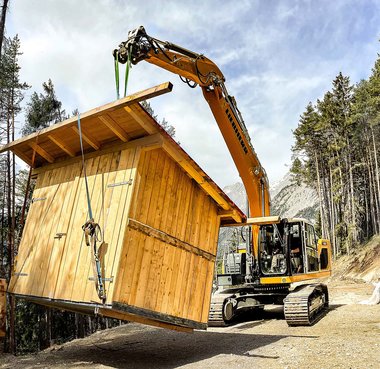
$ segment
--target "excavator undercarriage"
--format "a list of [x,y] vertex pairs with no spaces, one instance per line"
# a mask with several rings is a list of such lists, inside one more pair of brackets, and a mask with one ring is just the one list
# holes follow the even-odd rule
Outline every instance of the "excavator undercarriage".
[[267,305],[284,305],[284,310],[285,320],[289,326],[305,326],[312,325],[322,317],[328,308],[329,303],[327,286],[323,284],[310,284],[301,286],[292,291],[289,286],[261,286],[244,288],[234,291],[228,290],[213,294],[211,301],[208,326],[220,327],[225,326],[231,323],[242,313],[250,310],[259,314]]

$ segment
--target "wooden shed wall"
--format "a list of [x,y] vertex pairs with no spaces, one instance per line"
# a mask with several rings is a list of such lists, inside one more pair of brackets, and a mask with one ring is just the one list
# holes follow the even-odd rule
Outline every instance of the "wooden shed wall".
[[[146,150],[138,147],[107,153],[89,158],[86,162],[86,169],[94,218],[104,230],[104,244],[99,252],[107,296],[106,304],[118,310],[166,322],[187,326],[187,322],[177,322],[170,317],[207,324],[219,224],[218,205],[162,148]],[[62,301],[92,304],[101,303],[94,288],[92,250],[86,245],[81,227],[88,218],[87,200],[81,162],[77,161],[64,165],[47,167],[38,177],[21,244],[10,289],[15,294]],[[57,238],[58,233],[64,234]]]
[[130,218],[122,253],[114,298],[115,308],[122,308],[132,312],[143,312],[133,307],[154,311],[158,313],[206,323],[208,319],[209,304],[217,245],[219,222],[217,205],[179,166],[176,162],[161,149],[156,149],[142,154],[137,172],[135,189],[129,214]]
[[5,326],[6,318],[6,280],[4,279],[0,279],[0,338],[5,336],[6,330]]
[[[39,174],[33,196],[33,202],[30,208],[10,288],[11,292],[18,294],[81,302],[95,302],[99,300],[94,287],[93,274],[93,264],[91,258],[91,248],[86,246],[81,228],[88,218],[88,210],[84,179],[80,161],[71,164],[46,170]],[[116,276],[119,257],[126,225],[134,178],[141,148],[132,148],[93,157],[86,161],[86,170],[94,218],[101,226],[105,225],[104,238],[105,244],[100,251],[101,264],[104,268],[103,275],[107,278]],[[113,283],[109,280],[106,284],[109,297],[112,293]],[[62,238],[57,238],[57,233],[63,233]],[[130,179],[132,184],[126,184]]]

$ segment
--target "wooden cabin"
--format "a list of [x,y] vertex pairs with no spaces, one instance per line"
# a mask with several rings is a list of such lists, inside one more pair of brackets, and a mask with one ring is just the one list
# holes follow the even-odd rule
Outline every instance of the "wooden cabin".
[[80,119],[84,150],[85,169],[94,221],[100,225],[102,242],[99,248],[99,256],[106,297],[103,302],[98,296],[95,283],[93,252],[86,244],[82,226],[89,218],[85,182],[80,145],[78,119],[74,117],[6,145],[0,151],[10,150],[32,167],[36,182],[13,274],[8,292],[40,304],[83,313],[100,315],[180,330],[205,329],[207,325],[219,228],[221,224],[241,223],[246,217],[227,196],[143,108],[140,101],[171,91],[173,85],[166,83],[81,114]]

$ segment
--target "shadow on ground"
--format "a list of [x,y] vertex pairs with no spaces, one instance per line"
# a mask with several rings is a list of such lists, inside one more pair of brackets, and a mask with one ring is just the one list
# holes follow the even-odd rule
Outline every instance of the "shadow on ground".
[[[252,353],[256,349],[273,343],[288,337],[295,337],[301,340],[317,338],[313,336],[293,335],[246,334],[241,331],[258,325],[269,323],[268,319],[283,319],[283,313],[281,307],[262,312],[262,317],[252,317],[249,321],[249,314],[240,317],[241,325],[238,320],[233,330],[221,328],[211,330],[206,332],[202,331],[196,331],[192,334],[183,333],[143,326],[135,324],[128,324],[109,331],[104,331],[96,334],[89,340],[76,340],[53,351],[41,353],[34,358],[20,358],[20,362],[29,368],[62,367],[79,367],[107,366],[117,368],[173,368],[191,363],[202,367],[201,361],[220,355],[235,355],[249,357],[265,357]],[[276,360],[279,356],[264,356],[269,360]]]

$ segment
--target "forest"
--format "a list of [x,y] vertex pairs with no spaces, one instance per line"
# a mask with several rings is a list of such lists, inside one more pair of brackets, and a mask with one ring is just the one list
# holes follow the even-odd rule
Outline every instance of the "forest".
[[298,126],[294,131],[293,161],[291,171],[296,182],[303,182],[315,189],[318,193],[319,205],[319,216],[317,220],[319,231],[322,236],[331,240],[334,256],[349,254],[362,243],[380,232],[380,180],[379,176],[380,116],[380,57],[378,57],[368,79],[364,79],[356,84],[350,83],[350,77],[339,73],[333,81],[331,90],[327,91],[322,98],[308,104],[300,118]]
[[[331,239],[334,257],[351,253],[364,242],[380,232],[380,178],[379,174],[380,118],[380,55],[375,63],[368,79],[353,84],[348,76],[339,73],[332,82],[331,90],[326,92],[322,98],[307,105],[294,132],[293,160],[291,170],[297,183],[303,182],[315,189],[318,194],[320,212],[317,220],[318,230],[322,237]],[[5,23],[8,0],[3,0],[0,24],[0,146],[13,141],[18,134],[26,135],[66,119],[77,112],[67,113],[56,94],[53,82],[49,79],[42,81],[42,93],[30,92],[33,87],[21,80],[19,58],[22,52],[22,41],[16,36],[10,37],[5,34]],[[81,314],[59,311],[9,296],[7,312],[7,334],[4,343],[5,351],[20,354],[39,351],[54,344],[85,336],[97,330],[120,324],[117,320],[86,317]],[[33,184],[32,171],[19,166],[13,153],[0,154],[0,278],[9,281],[26,217]],[[175,129],[163,119],[162,123],[173,136]],[[148,103],[145,109],[154,114]],[[25,101],[26,94],[30,97]],[[19,124],[21,116],[23,123]]]

